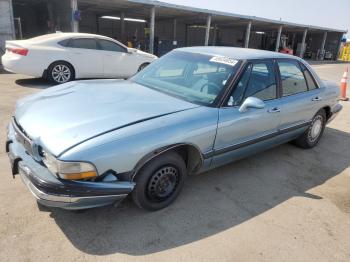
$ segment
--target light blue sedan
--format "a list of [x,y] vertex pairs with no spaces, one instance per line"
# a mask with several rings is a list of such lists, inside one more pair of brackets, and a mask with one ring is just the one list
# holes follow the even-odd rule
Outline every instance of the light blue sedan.
[[156,210],[166,207],[174,201],[183,187],[187,175],[202,172],[290,141],[303,148],[312,148],[319,142],[327,122],[333,119],[342,107],[338,102],[339,90],[337,85],[321,80],[304,60],[295,57],[273,52],[226,47],[192,47],[174,50],[153,63],[128,80],[96,80],[71,82],[48,89],[19,101],[13,118],[9,126],[6,147],[12,166],[13,175],[19,174],[25,184],[38,201],[44,205],[69,209],[83,209],[117,203],[130,194],[137,205],[148,210]]

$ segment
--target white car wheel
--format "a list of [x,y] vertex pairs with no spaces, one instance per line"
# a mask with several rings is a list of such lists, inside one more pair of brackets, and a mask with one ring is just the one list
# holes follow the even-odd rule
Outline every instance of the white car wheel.
[[63,83],[67,82],[70,78],[71,77],[71,73],[69,67],[65,65],[57,65],[53,68],[52,73],[52,77],[55,81],[59,83]]
[[62,84],[65,83],[74,79],[74,71],[71,65],[65,62],[56,62],[49,67],[48,72],[48,79],[53,82],[58,84]]

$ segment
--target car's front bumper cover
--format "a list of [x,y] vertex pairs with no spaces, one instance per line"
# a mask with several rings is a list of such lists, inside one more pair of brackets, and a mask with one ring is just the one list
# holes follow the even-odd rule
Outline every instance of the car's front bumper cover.
[[133,190],[134,182],[101,182],[79,181],[66,180],[55,177],[46,167],[34,160],[31,156],[27,154],[23,146],[11,134],[13,130],[9,130],[8,139],[6,143],[6,148],[11,164],[13,175],[19,174],[22,180],[39,203],[47,206],[56,207],[67,209],[83,209],[103,206],[120,202],[123,199]]

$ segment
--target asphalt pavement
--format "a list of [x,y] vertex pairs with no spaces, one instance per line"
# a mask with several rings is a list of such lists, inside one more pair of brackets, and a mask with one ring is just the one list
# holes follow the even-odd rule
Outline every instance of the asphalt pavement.
[[[350,261],[350,102],[342,102],[344,108],[338,117],[327,127],[320,143],[315,149],[303,150],[290,144],[286,144],[259,154],[200,175],[189,177],[184,189],[175,203],[168,208],[157,212],[148,212],[138,209],[128,198],[118,207],[107,207],[78,212],[40,207],[19,178],[13,179],[10,173],[10,165],[3,145],[0,149],[0,261],[270,261],[318,261]],[[0,74],[0,144],[5,145],[6,126],[12,114],[18,99],[46,88],[51,85],[42,80],[14,74]],[[350,64],[323,64],[313,66],[322,78],[339,82],[344,70]]]

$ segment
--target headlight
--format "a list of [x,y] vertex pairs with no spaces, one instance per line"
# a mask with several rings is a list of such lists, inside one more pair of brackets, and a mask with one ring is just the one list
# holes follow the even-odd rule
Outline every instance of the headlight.
[[75,180],[89,178],[98,176],[95,168],[92,164],[84,162],[67,162],[58,160],[53,156],[47,152],[43,152],[43,161],[44,163],[51,172],[57,174],[60,178],[64,179]]

